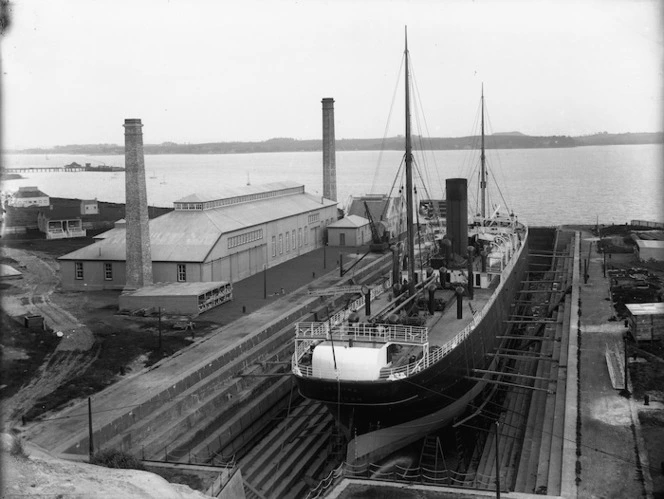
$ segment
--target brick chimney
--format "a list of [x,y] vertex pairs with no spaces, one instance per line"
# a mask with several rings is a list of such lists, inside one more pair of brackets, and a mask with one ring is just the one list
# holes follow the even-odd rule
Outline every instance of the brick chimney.
[[143,148],[142,125],[140,119],[125,119],[125,177],[126,199],[125,217],[126,221],[126,283],[123,291],[131,291],[153,284],[148,212]]
[[333,98],[322,98],[323,122],[323,197],[333,201],[337,201],[336,169],[335,148],[334,111],[334,102]]

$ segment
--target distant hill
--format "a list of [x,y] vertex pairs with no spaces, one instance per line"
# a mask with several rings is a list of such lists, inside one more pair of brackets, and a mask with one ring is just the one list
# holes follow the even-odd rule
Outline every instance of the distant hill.
[[[485,148],[490,149],[561,148],[594,145],[608,145],[664,143],[664,136],[663,132],[610,134],[605,132],[591,135],[574,137],[568,136],[530,136],[517,131],[496,133],[485,137]],[[322,151],[322,139],[299,140],[288,138],[274,138],[265,141],[257,142],[220,142],[196,144],[180,144],[173,142],[165,142],[161,144],[144,144],[144,154],[216,154],[282,152],[303,152]],[[124,146],[115,144],[61,145],[48,149],[29,149],[6,152],[32,154],[55,154],[120,155],[124,154]],[[404,136],[399,136],[382,139],[336,139],[336,147],[337,151],[400,150],[404,149]],[[419,149],[434,150],[480,149],[480,137],[476,136],[449,138],[427,138],[415,136],[412,143]]]
[[522,133],[517,131],[512,131],[514,132],[503,132],[493,133],[492,136],[524,136],[526,135]]

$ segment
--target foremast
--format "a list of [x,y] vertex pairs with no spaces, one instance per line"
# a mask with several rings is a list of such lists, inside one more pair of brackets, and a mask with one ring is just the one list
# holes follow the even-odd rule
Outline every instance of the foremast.
[[408,276],[408,295],[412,297],[415,293],[415,279],[414,281],[415,268],[413,226],[414,222],[413,211],[413,189],[412,166],[413,161],[411,137],[410,108],[409,66],[409,55],[407,41],[407,26],[405,29],[405,132],[405,158],[406,180],[406,204],[407,226]]
[[484,104],[483,85],[482,83],[481,102],[481,174],[480,182],[481,202],[481,215],[482,219],[486,219],[486,164],[484,136]]

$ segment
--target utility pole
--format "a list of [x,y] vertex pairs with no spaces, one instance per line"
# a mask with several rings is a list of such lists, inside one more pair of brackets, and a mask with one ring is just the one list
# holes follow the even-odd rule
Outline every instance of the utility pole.
[[158,345],[158,349],[161,350],[162,346],[162,308],[158,306],[158,330],[159,336]]
[[91,397],[88,397],[88,413],[89,435],[89,461],[91,462],[93,457],[94,451],[93,439],[92,420]]
[[496,499],[500,499],[500,468],[499,447],[499,435],[498,431],[499,427],[499,423],[497,420],[495,423],[495,443],[496,465]]

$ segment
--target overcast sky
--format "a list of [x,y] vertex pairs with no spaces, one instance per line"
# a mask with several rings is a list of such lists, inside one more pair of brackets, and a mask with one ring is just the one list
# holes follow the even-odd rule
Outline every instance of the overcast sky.
[[[398,78],[403,54],[404,28],[406,24],[413,69],[429,134],[438,137],[471,135],[482,82],[494,132],[518,131],[532,135],[578,135],[599,132],[650,132],[662,130],[662,78],[663,45],[662,10],[658,1],[588,0],[567,1],[313,0],[226,1],[208,0],[13,0],[12,25],[2,43],[3,140],[5,149],[71,144],[122,143],[124,118],[142,118],[145,143],[250,141],[281,137],[320,139],[322,97],[335,98],[336,139],[383,137]],[[403,106],[400,96],[395,105],[389,135],[401,134]]]

